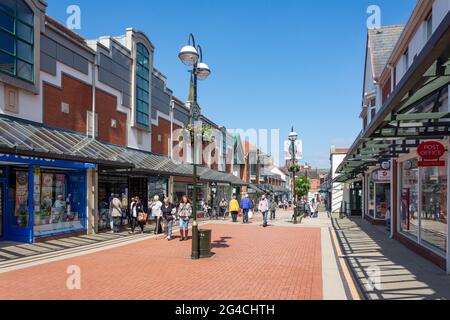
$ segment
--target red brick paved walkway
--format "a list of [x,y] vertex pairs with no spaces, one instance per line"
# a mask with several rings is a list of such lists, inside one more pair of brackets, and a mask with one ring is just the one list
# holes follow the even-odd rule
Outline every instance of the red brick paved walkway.
[[[188,300],[192,299],[207,300],[259,300],[266,299],[297,300],[322,299],[322,282],[320,229],[303,228],[272,227],[265,229],[255,226],[238,225],[210,225],[215,243],[213,251],[217,254],[210,260],[192,261],[190,257],[191,242],[167,241],[163,239],[145,241],[127,246],[16,271],[0,274],[0,299],[103,299]],[[66,288],[67,275],[66,270],[69,265],[76,265],[81,268],[82,290],[71,291]]]

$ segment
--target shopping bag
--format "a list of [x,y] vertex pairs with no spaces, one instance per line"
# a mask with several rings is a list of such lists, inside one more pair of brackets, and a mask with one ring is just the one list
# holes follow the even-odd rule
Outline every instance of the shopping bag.
[[147,213],[141,212],[140,212],[138,217],[138,221],[141,222],[147,222],[148,217]]
[[248,218],[251,219],[252,219],[254,214],[253,211],[254,210],[249,210],[248,214]]

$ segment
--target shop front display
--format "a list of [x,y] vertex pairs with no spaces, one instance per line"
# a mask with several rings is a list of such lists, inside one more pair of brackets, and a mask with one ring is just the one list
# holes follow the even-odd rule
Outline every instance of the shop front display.
[[[414,158],[403,161],[400,165],[400,170],[402,170],[402,178],[400,181],[400,187],[401,193],[399,217],[400,223],[400,232],[412,240],[424,246],[429,248],[443,256],[446,254],[448,237],[447,232],[448,214],[447,210],[448,196],[448,187],[447,164],[444,160],[443,166],[421,166],[421,162],[419,158]],[[444,155],[443,159],[447,159],[447,154]]]
[[[67,232],[72,232],[84,229],[85,221],[85,217],[82,213],[85,209],[85,173],[76,171],[54,171],[47,169],[41,169],[36,167],[34,171],[33,181],[34,233],[34,237],[40,237]],[[22,193],[18,189],[15,193]],[[23,207],[19,206],[20,210]]]
[[8,159],[14,158],[14,164],[9,165],[5,161],[3,168],[3,178],[0,178],[1,196],[0,206],[3,237],[9,240],[21,242],[32,242],[36,239],[68,233],[82,232],[86,230],[86,169],[94,166],[85,164],[37,158],[8,156]]

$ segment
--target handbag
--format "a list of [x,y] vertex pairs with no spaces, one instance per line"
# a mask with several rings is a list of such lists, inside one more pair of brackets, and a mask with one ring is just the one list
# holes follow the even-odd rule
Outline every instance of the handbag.
[[143,212],[139,212],[138,219],[139,222],[146,222],[148,218],[148,217],[147,213]]
[[254,210],[249,210],[248,214],[248,218],[251,219],[252,219],[254,214],[253,211]]

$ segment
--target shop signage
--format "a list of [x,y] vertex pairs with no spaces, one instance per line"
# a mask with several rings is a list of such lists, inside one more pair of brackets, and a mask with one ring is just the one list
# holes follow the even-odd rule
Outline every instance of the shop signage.
[[423,160],[418,162],[418,167],[442,167],[446,165],[445,161],[441,161],[440,158],[445,155],[446,150],[443,144],[439,142],[435,141],[428,141],[420,144],[417,150],[418,156]]
[[381,164],[381,168],[384,170],[390,170],[391,165],[389,161],[383,161]]
[[83,169],[94,168],[97,167],[93,164],[72,162],[68,161],[50,159],[38,157],[34,157],[24,156],[9,154],[4,154],[0,153],[0,162],[8,162],[24,164],[41,166],[54,167],[61,167],[66,168]]
[[437,160],[433,161],[419,161],[418,163],[418,167],[444,167],[446,166],[446,162],[444,161]]
[[378,180],[383,181],[385,181],[390,180],[391,176],[391,172],[388,170],[380,170],[377,172],[377,176]]

